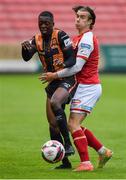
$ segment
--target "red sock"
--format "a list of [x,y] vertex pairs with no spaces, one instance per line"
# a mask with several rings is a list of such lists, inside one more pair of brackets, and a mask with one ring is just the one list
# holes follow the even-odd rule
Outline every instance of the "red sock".
[[89,161],[88,149],[88,145],[86,137],[83,130],[82,129],[78,129],[80,130],[75,131],[72,135],[74,142],[75,145],[78,151],[81,161],[81,162],[88,161]]
[[93,148],[97,151],[103,146],[101,143],[94,135],[89,129],[82,127],[81,127],[84,132],[88,142],[88,145]]

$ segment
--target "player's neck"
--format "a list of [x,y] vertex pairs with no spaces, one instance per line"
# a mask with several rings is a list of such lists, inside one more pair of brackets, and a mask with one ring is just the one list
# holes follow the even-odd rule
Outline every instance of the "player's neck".
[[53,30],[50,31],[46,34],[42,34],[43,39],[47,40],[48,42],[49,38],[50,40],[53,32]]
[[86,29],[82,29],[78,30],[79,34],[80,35],[89,31],[91,30],[88,28],[84,28]]

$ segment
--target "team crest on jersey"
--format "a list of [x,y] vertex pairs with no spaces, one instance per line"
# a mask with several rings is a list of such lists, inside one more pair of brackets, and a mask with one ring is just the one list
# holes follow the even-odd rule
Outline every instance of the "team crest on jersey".
[[80,44],[81,48],[91,49],[91,45],[83,43]]
[[70,39],[71,38],[68,38],[64,40],[65,47],[67,47],[71,45],[72,43]]

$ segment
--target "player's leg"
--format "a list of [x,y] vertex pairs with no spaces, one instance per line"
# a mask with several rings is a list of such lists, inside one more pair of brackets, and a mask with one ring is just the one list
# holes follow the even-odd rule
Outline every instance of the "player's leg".
[[99,155],[98,168],[103,168],[108,161],[108,160],[112,158],[113,153],[110,149],[106,148],[94,134],[91,130],[88,129],[81,126],[82,130],[84,131],[87,138],[88,144],[88,145],[94,149]]
[[67,120],[65,112],[63,108],[62,107],[63,104],[68,100],[69,94],[69,93],[65,88],[59,87],[59,89],[58,87],[51,98],[51,106],[54,114],[56,118],[57,123],[61,133],[64,139],[64,143],[65,151],[66,156],[73,154],[74,154],[74,150],[71,143],[69,133],[67,124]]
[[77,169],[76,169],[77,171],[88,170],[93,170],[93,167],[89,160],[88,151],[88,143],[87,138],[84,131],[82,129],[80,125],[83,119],[84,120],[86,118],[87,114],[89,114],[92,110],[96,102],[99,98],[101,94],[101,85],[89,85],[79,84],[77,88],[76,92],[72,100],[70,110],[71,108],[71,112],[69,122],[69,127],[73,137],[74,141],[75,144],[80,156],[81,162],[81,163]]
[[68,122],[69,128],[73,138],[74,142],[75,145],[78,151],[80,158],[81,163],[79,165],[74,171],[91,171],[93,170],[93,166],[90,161],[88,151],[88,144],[87,139],[84,132],[81,127],[80,125],[82,121],[86,118],[86,113],[78,113],[72,112],[71,111],[69,120]]
[[[91,86],[86,85],[82,85],[78,86],[78,88],[74,97],[74,100],[71,105],[71,110],[75,112],[79,112],[80,110],[80,113],[84,111],[85,111],[89,114],[92,110],[98,100],[101,95],[102,92],[101,85],[99,84],[95,85],[89,85]],[[112,151],[104,147],[103,145],[94,135],[89,129],[81,127],[84,132],[88,142],[88,145],[94,148],[98,153],[100,158],[99,159],[99,167],[103,167],[108,160],[112,157]]]
[[53,140],[56,140],[62,143],[63,145],[64,143],[60,134],[60,133],[56,120],[53,112],[52,111],[50,103],[50,100],[47,96],[46,105],[46,112],[47,118],[49,125],[50,138]]
[[[48,99],[47,97],[46,106],[46,111],[47,117],[49,124],[49,128],[50,136],[51,140],[56,140],[60,142],[64,145],[64,143],[60,132],[56,122],[56,119],[53,112],[51,108],[50,101],[49,97]],[[68,158],[69,157],[64,157],[62,161],[62,164],[59,166],[55,168],[57,169],[65,169],[72,168],[72,166]]]
[[[54,107],[53,109],[53,112],[56,118],[56,114],[59,114],[57,113],[58,109],[55,108],[55,105],[57,107],[57,98],[55,99],[55,97],[53,98],[54,95],[59,86],[62,85],[62,82],[64,82],[64,81],[59,81],[59,80],[52,81],[51,83],[49,83],[45,90],[46,90],[47,96],[48,96],[48,98],[50,98],[52,100],[51,105],[53,103],[53,106],[51,108]],[[68,132],[68,128],[67,128],[67,121],[66,121],[65,113],[64,113],[63,105],[64,105],[65,99],[63,100],[63,103],[60,102],[60,107],[59,110],[61,114],[61,119],[63,119],[63,121],[62,121],[62,125],[61,125],[62,127],[60,128],[60,130],[64,131],[64,132],[66,132],[66,136],[65,133],[64,133],[64,136],[63,135],[62,132],[60,131],[64,139],[64,136],[66,137],[64,140],[65,141],[65,139],[68,139],[69,142],[69,132]],[[72,153],[74,153],[74,149],[72,148],[71,143],[70,144],[69,147],[66,147],[66,142],[65,142],[65,150],[66,150],[66,153],[68,155],[72,154]],[[56,124],[58,124],[59,127],[60,122]],[[69,87],[71,87],[71,83]],[[75,83],[72,81],[73,84]],[[64,116],[65,118],[63,118]],[[54,111],[56,111],[54,112]],[[68,148],[70,148],[68,149]],[[68,151],[69,150],[69,152]],[[60,93],[60,92],[59,93]],[[57,95],[58,95],[58,94]],[[61,96],[61,95],[60,96]],[[63,98],[64,98],[64,97]],[[59,103],[58,103],[59,104]],[[55,109],[55,110],[54,109]],[[55,114],[56,113],[56,114]],[[58,116],[58,115],[57,115]],[[69,154],[68,154],[69,153]]]
[[88,145],[94,149],[98,152],[99,149],[103,147],[103,145],[98,139],[97,137],[96,139],[96,137],[91,130],[90,130],[86,128],[81,126],[81,127],[85,134],[87,138],[88,144]]

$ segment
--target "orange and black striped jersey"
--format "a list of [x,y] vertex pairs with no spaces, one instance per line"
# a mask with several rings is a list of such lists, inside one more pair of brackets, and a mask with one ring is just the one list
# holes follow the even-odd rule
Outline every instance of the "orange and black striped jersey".
[[[48,71],[48,65],[49,63],[52,67],[52,71],[55,71],[53,72],[60,70],[64,68],[59,68],[56,63],[57,59],[60,62],[64,63],[64,59],[63,52],[61,48],[59,43],[58,36],[59,31],[60,30],[56,29],[52,32],[52,35],[48,42],[48,44],[45,44],[44,40],[41,34],[36,34],[35,37],[35,41],[38,53],[38,54],[43,65],[45,71]],[[52,62],[49,62],[50,61]]]
[[40,59],[40,61],[41,61],[45,71],[48,72],[55,72],[61,69],[55,65],[55,62],[57,59],[64,63],[65,68],[66,67],[70,67],[73,66],[76,62],[74,52],[71,41],[69,37],[65,32],[58,29],[54,29],[52,35],[49,37],[43,38],[41,34],[36,34],[29,42],[33,45],[33,49],[30,51],[29,51],[22,49],[22,56],[25,61],[26,61],[30,60],[33,55],[34,55],[37,51]]

